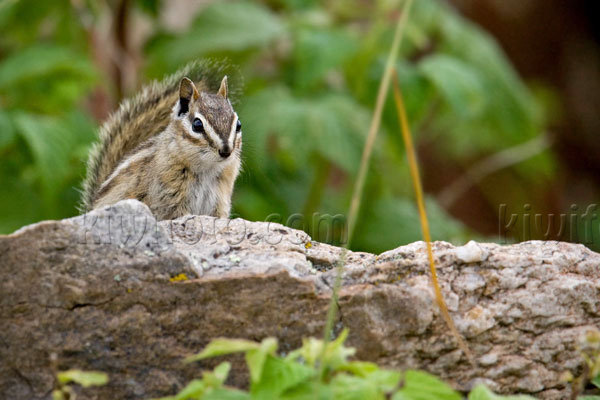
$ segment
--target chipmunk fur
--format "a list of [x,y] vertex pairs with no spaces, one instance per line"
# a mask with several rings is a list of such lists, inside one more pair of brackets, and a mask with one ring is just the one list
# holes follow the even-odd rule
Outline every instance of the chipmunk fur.
[[138,96],[121,104],[120,108],[100,129],[100,141],[91,153],[88,163],[88,173],[83,192],[83,207],[87,210],[113,204],[122,199],[137,199],[145,203],[159,220],[172,219],[188,214],[229,217],[233,188],[240,169],[242,140],[241,123],[229,99],[227,76],[222,77],[218,90],[214,90],[215,78],[222,68],[209,63],[194,63],[161,83],[155,83],[145,88]]

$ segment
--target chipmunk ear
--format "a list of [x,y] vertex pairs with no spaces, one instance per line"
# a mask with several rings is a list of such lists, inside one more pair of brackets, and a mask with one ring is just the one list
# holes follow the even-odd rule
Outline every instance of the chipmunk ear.
[[225,75],[222,80],[220,86],[220,87],[217,93],[219,95],[226,99],[228,98],[228,83],[227,76]]
[[195,100],[199,98],[199,94],[193,82],[189,78],[185,77],[180,81],[179,96],[180,96],[179,103],[179,108],[178,115],[186,114],[189,110],[189,104],[193,98]]

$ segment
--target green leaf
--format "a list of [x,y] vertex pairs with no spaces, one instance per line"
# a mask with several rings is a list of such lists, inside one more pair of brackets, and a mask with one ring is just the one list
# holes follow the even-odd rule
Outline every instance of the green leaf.
[[344,342],[348,336],[348,329],[344,329],[334,341],[327,343],[327,346],[323,352],[323,341],[311,337],[302,339],[302,347],[296,351],[292,352],[293,357],[288,357],[288,359],[293,359],[298,356],[301,356],[305,363],[313,368],[319,362],[323,362],[326,368],[336,370],[348,365],[346,360],[356,352],[356,349],[344,346]]
[[348,330],[344,329],[334,341],[327,343],[327,346],[323,352],[324,341],[322,340],[310,337],[311,338],[303,338],[303,344],[298,353],[293,352],[294,356],[300,355],[308,366],[314,367],[318,362],[316,361],[323,362],[326,368],[336,370],[348,364],[346,361],[348,357],[355,354],[355,349],[343,346],[344,343],[348,335]]
[[[216,2],[204,9],[193,24],[192,35],[196,35],[193,39],[195,45],[188,51],[200,54],[217,50],[242,50],[265,45],[280,35],[283,31],[283,25],[276,15],[272,13],[266,8],[256,3],[248,2]],[[207,39],[199,41],[198,36]]]
[[481,81],[480,73],[468,64],[456,58],[441,54],[433,54],[422,60],[419,65],[419,69],[424,75],[437,89],[443,99],[444,99],[451,105],[453,112],[457,113],[459,118],[472,118],[480,115],[486,104],[486,98],[490,96]]
[[346,31],[339,29],[318,29],[312,27],[298,30],[295,38],[293,71],[294,77],[292,84],[301,89],[305,89],[314,84],[322,80],[329,71],[340,76],[340,67],[346,61],[356,52],[357,46],[357,38],[352,36]]
[[372,383],[380,390],[386,393],[394,391],[398,387],[402,374],[398,371],[394,371],[378,369],[366,376],[367,380]]
[[219,389],[214,389],[202,395],[201,400],[249,400],[252,398],[249,394],[242,391],[230,388],[217,388]]
[[[414,127],[414,131],[418,132],[419,124],[423,119],[427,118],[431,110],[435,103],[435,97],[438,90],[424,74],[423,74],[418,65],[414,65],[406,60],[399,60],[396,65],[399,81],[404,98],[404,103],[409,120]],[[398,122],[397,110],[393,100],[386,103],[384,115],[386,122],[389,126],[398,127]],[[392,135],[398,138],[401,142],[401,135]],[[403,142],[402,144],[402,151],[404,151]]]
[[195,379],[186,385],[179,393],[174,396],[163,397],[157,400],[186,400],[190,399],[199,398],[206,392],[206,386],[203,380]]
[[222,386],[228,376],[231,366],[229,362],[224,362],[215,367],[214,371],[204,371],[202,380],[196,379],[192,381],[183,389],[179,393],[174,396],[167,396],[158,400],[177,400],[200,399],[206,400],[209,399],[229,399],[233,400],[242,399],[247,399],[250,397],[245,393],[234,389],[224,388]]
[[337,338],[333,341],[328,344],[325,353],[324,360],[322,360],[326,365],[326,367],[331,369],[336,370],[342,365],[346,363],[347,358],[355,354],[356,350],[355,348],[347,347],[344,346],[344,343],[347,338],[349,332],[347,328],[344,328]]
[[230,362],[224,362],[215,367],[214,371],[207,371],[203,373],[203,380],[208,388],[220,388],[224,383],[228,376],[231,366]]
[[15,130],[10,118],[10,114],[6,112],[0,111],[0,149],[4,148],[13,142],[15,135]]
[[262,376],[260,381],[251,383],[250,392],[254,399],[275,399],[287,390],[312,378],[316,375],[316,371],[312,368],[306,366],[294,361],[286,360],[268,355],[263,366]]
[[323,350],[323,341],[312,337],[307,338],[303,338],[303,346],[299,349],[302,357],[309,366],[314,367],[318,359],[321,355]]
[[322,98],[306,101],[309,103],[313,103],[305,117],[308,123],[306,127],[316,151],[324,157],[345,170],[353,174],[357,171],[369,124],[370,113],[352,99],[342,95],[327,95]]
[[57,373],[57,379],[61,384],[76,383],[84,387],[97,386],[101,386],[106,384],[109,380],[107,373],[92,371],[84,371],[76,369],[72,369],[70,370]]
[[525,395],[521,395],[503,396],[495,394],[483,384],[479,384],[469,393],[468,400],[533,400],[534,398],[530,396]]
[[16,142],[14,151],[8,151],[7,154],[3,154],[0,164],[0,179],[3,185],[3,190],[0,191],[0,210],[3,210],[3,214],[0,218],[0,233],[4,234],[12,232],[25,224],[33,223],[43,218],[43,196],[40,195],[30,177],[32,168],[26,164],[29,160],[23,146]]
[[54,194],[70,173],[69,164],[69,153],[73,143],[71,140],[70,133],[57,119],[33,114],[19,113],[15,115],[14,122],[18,132],[25,140],[29,147],[33,155],[38,173],[48,193]]
[[[249,160],[250,164],[256,163],[256,170],[263,169],[271,141],[276,141],[278,149],[279,163],[282,164],[284,156],[287,164],[276,167],[280,171],[284,168],[294,171],[306,170],[311,155],[316,153],[347,171],[355,172],[359,163],[365,136],[369,125],[369,112],[347,96],[332,94],[315,97],[296,97],[286,88],[274,86],[246,99],[239,112],[247,127],[253,134],[246,139],[253,151]],[[269,114],[269,119],[263,116]]]
[[374,372],[380,370],[377,364],[370,362],[356,361],[352,361],[343,364],[339,366],[338,370],[341,371],[351,372],[353,374],[361,377],[365,377],[369,375]]
[[316,380],[310,380],[301,383],[285,391],[279,398],[281,400],[335,400],[332,386]]
[[533,95],[519,78],[493,37],[468,21],[460,17],[455,12],[442,12],[440,18],[441,36],[447,40],[442,47],[442,51],[461,59],[479,72],[485,92],[494,94],[487,96],[488,103],[480,125],[495,133],[494,138],[495,149],[503,140],[507,144],[515,144],[537,135],[543,127],[542,114],[539,105]]
[[265,338],[261,343],[259,349],[250,350],[246,352],[246,361],[248,368],[250,372],[251,382],[255,383],[260,381],[265,361],[268,355],[274,355],[277,349],[278,344],[276,338]]
[[188,61],[213,52],[236,51],[243,51],[263,47],[284,33],[284,26],[278,17],[262,5],[245,1],[236,2],[213,2],[207,7],[202,10],[192,25],[191,29],[185,34],[161,41],[151,48],[150,63],[158,65],[167,64],[163,69],[171,70]]
[[334,399],[339,400],[358,400],[369,399],[376,400],[385,399],[384,395],[373,382],[366,379],[349,375],[342,373],[335,375],[330,384],[334,395]]
[[404,376],[404,385],[392,398],[392,400],[462,400],[461,395],[455,391],[449,386],[438,378],[425,372],[412,370],[408,370]]
[[600,375],[597,375],[599,376],[594,377],[591,381],[592,384],[599,388],[600,388]]
[[[5,90],[9,87],[14,87],[27,80],[38,79],[42,79],[46,75],[57,72],[62,74],[71,73],[77,74],[84,78],[91,79],[95,76],[95,71],[91,63],[86,57],[67,48],[54,45],[43,44],[45,45],[35,45],[13,53],[0,63],[0,90]],[[38,98],[41,102],[45,93],[38,93]]]
[[[27,113],[19,111],[10,112],[11,122],[16,134],[24,140],[14,142],[19,146],[15,149],[20,156],[19,178],[23,182],[17,182],[17,186],[21,186],[26,191],[34,191],[34,198],[41,203],[42,207],[38,204],[38,211],[34,214],[39,215],[44,219],[69,217],[75,215],[78,198],[78,194],[75,189],[84,173],[85,166],[83,161],[87,156],[87,151],[89,144],[95,136],[94,126],[89,117],[79,112],[71,112],[60,118],[45,116],[35,113]],[[20,191],[16,191],[14,195],[18,196]],[[22,222],[33,222],[30,220],[22,220]],[[22,203],[24,206],[32,201]]]
[[193,356],[187,357],[184,361],[188,363],[208,358],[235,353],[244,352],[259,348],[260,344],[255,342],[241,339],[236,339],[218,338],[212,340],[203,351]]

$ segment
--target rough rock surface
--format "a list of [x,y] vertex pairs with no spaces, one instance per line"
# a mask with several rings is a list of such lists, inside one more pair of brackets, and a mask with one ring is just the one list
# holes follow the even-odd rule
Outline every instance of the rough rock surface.
[[[193,365],[182,365],[181,358],[201,350],[214,336],[237,337],[259,340],[269,335],[279,339],[283,352],[300,345],[302,336],[321,336],[341,249],[312,241],[305,233],[276,224],[193,216],[157,223],[144,205],[131,200],[72,219],[34,224],[0,239],[0,399],[48,399],[53,383],[50,354],[56,354],[59,369],[77,368],[110,372],[110,385],[83,392],[80,398],[117,399],[149,398],[176,392],[182,385],[219,360]],[[583,362],[577,350],[578,339],[590,328],[600,326],[600,256],[580,245],[555,242],[530,242],[508,246],[473,243],[460,247],[437,241],[434,246],[442,288],[454,320],[477,359],[477,367],[469,365],[446,328],[433,300],[424,243],[418,242],[380,254],[348,253],[339,300],[341,312],[335,329],[350,328],[349,344],[358,348],[357,357],[394,368],[422,368],[449,380],[457,389],[466,390],[480,380],[501,393],[531,393],[544,398],[567,398],[569,388],[560,382],[560,375],[567,370],[577,373]],[[244,385],[247,376],[242,362],[235,363],[229,384]]]

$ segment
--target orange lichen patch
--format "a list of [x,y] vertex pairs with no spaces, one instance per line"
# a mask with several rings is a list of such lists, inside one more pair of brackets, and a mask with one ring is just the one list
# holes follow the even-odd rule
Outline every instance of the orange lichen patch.
[[170,277],[170,282],[177,282],[186,281],[189,279],[186,274],[182,273],[181,273],[177,275],[171,278]]

